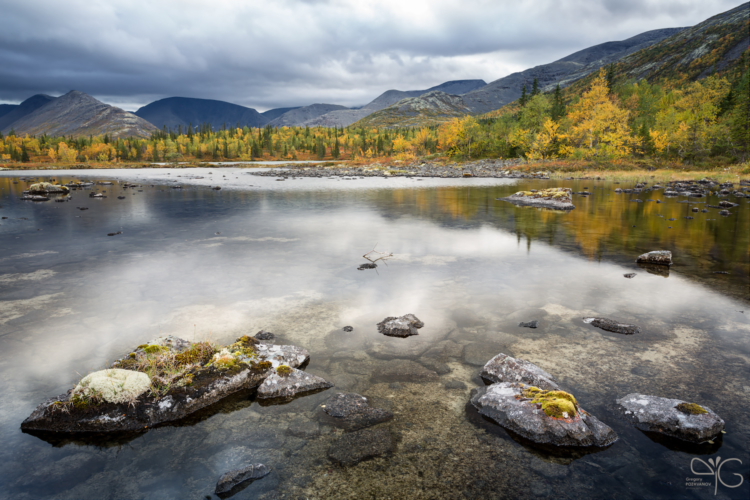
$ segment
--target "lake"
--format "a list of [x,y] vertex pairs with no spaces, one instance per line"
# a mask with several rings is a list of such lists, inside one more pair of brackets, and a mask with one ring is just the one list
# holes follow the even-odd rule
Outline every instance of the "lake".
[[[745,199],[724,218],[715,209],[694,213],[690,209],[718,203],[718,198],[665,198],[660,192],[616,195],[612,181],[580,180],[287,178],[251,176],[249,168],[0,172],[0,361],[1,393],[0,498],[26,499],[139,498],[212,498],[217,478],[229,470],[260,461],[274,470],[231,498],[656,498],[749,498],[750,388],[750,203]],[[312,356],[306,370],[335,383],[336,387],[281,405],[262,405],[253,394],[241,394],[183,421],[126,438],[41,438],[20,432],[20,424],[40,402],[69,390],[85,374],[103,367],[159,334],[225,343],[262,329],[275,333],[277,343],[303,346]],[[586,410],[614,429],[620,439],[607,449],[582,451],[538,447],[481,418],[467,403],[482,364],[500,352],[531,361],[550,373]],[[336,392],[357,392],[396,416],[384,425],[395,439],[394,453],[344,469],[328,460],[327,450],[342,433],[321,420],[321,405]],[[689,445],[639,431],[615,413],[615,400],[633,392],[686,400],[708,406],[726,421],[726,432],[712,445]],[[568,213],[517,207],[496,199],[520,190],[563,185],[592,195],[573,197],[577,208]],[[20,201],[28,182],[18,178],[112,181],[92,188],[106,193],[106,199],[91,199],[86,189],[73,191],[69,203]],[[444,372],[436,382],[382,381],[377,368],[395,358],[426,362],[421,353],[439,347]],[[727,485],[745,479],[739,488],[705,486],[687,486],[692,458],[740,458],[721,471]],[[390,340],[377,332],[378,321],[412,312],[425,323],[418,337]],[[671,249],[675,263],[667,273],[639,267],[634,261],[641,252]],[[607,317],[641,326],[640,335],[617,335],[583,323],[585,316]],[[373,248],[394,255],[374,270],[356,270]],[[319,431],[303,437],[287,432],[290,426],[313,421]],[[399,353],[400,344],[420,341],[424,349]],[[539,320],[537,329],[518,327],[518,323]],[[122,182],[138,183],[141,187],[124,189]]]

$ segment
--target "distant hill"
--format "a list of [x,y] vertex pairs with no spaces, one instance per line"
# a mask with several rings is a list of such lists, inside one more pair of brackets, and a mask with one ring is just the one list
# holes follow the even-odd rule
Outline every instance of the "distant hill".
[[265,125],[269,119],[254,109],[222,101],[205,99],[178,97],[170,97],[153,102],[137,110],[135,114],[151,123],[161,130],[165,125],[168,129],[177,130],[179,125],[185,130],[190,124],[194,127],[207,123],[214,129],[220,129],[225,126],[232,127],[238,125],[256,127]]
[[363,107],[356,109],[333,111],[320,116],[303,125],[331,127],[335,126],[347,126],[371,114],[394,104],[406,98],[417,97],[435,91],[443,92],[449,94],[460,95],[485,86],[486,82],[482,80],[457,80],[443,83],[426,90],[414,90],[408,91],[388,90]]
[[307,122],[332,111],[339,110],[348,110],[345,106],[333,104],[314,104],[293,109],[276,118],[267,124],[273,127],[292,126],[304,126]]
[[2,105],[11,107],[6,113],[0,113],[0,131],[5,131],[12,128],[13,123],[35,111],[47,103],[55,99],[54,97],[42,94],[37,94],[27,99],[18,105]]
[[0,104],[0,118],[13,110],[18,107],[18,105],[6,104]]
[[19,119],[3,129],[4,134],[12,127],[18,135],[39,135],[44,134],[56,136],[64,135],[69,136],[83,136],[105,134],[115,137],[123,137],[134,136],[147,137],[157,129],[154,125],[138,117],[119,108],[105,104],[86,94],[78,91],[72,91],[62,96],[51,100],[34,111]]
[[397,126],[402,127],[432,125],[444,122],[452,118],[470,114],[470,109],[465,105],[461,96],[447,94],[439,91],[432,91],[417,97],[407,98],[386,108],[371,114],[356,123],[365,127],[390,127]]
[[296,107],[292,107],[280,108],[271,109],[260,114],[266,117],[267,120],[270,121],[275,119],[287,112],[300,108],[300,106]]

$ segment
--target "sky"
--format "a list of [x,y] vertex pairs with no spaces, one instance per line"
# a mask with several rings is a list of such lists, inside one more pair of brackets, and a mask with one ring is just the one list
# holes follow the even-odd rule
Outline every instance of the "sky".
[[176,96],[222,100],[262,110],[322,102],[361,107],[388,89],[410,90],[428,88],[449,80],[482,79],[488,82],[537,65],[548,63],[592,45],[627,38],[652,29],[689,26],[742,4],[737,0],[383,0],[200,0],[51,0],[0,0],[0,103],[17,103],[37,93],[58,96],[74,89],[130,111],[161,98]]

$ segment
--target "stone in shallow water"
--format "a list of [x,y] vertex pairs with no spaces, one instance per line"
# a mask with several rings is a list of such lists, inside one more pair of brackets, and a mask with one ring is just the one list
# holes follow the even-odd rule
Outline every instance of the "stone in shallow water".
[[551,375],[534,364],[522,359],[517,359],[502,353],[500,353],[485,364],[480,374],[485,379],[493,383],[508,382],[519,382],[547,390],[558,390],[559,386]]
[[299,438],[310,439],[320,435],[320,427],[318,423],[312,421],[300,419],[291,423],[287,429],[287,434]]
[[346,434],[337,440],[333,442],[328,451],[328,457],[333,461],[344,466],[349,466],[354,465],[365,459],[383,455],[393,451],[393,443],[392,438],[387,429],[379,428],[381,429],[366,429],[351,433]]
[[476,343],[467,344],[463,350],[463,361],[467,364],[477,366],[484,366],[493,355],[492,352],[496,353],[506,349],[506,345],[493,342],[474,342]]
[[384,409],[371,407],[368,399],[361,395],[354,393],[340,393],[333,396],[326,401],[324,411],[328,422],[349,431],[361,429],[392,419],[394,415],[389,411]]
[[404,358],[411,359],[419,357],[431,347],[431,342],[423,341],[419,339],[410,339],[406,341],[395,339],[383,339],[380,341],[370,342],[366,351],[370,356],[381,359]]
[[630,334],[642,333],[639,326],[621,323],[616,321],[604,318],[598,318],[588,317],[583,319],[584,323],[590,324],[603,330],[621,334],[632,335]]
[[388,317],[379,323],[377,325],[379,332],[384,335],[394,337],[407,337],[415,335],[418,335],[417,329],[423,328],[424,324],[414,314],[407,314],[401,317]]
[[534,328],[534,329],[538,327],[538,321],[536,320],[532,320],[534,321],[526,322],[520,322],[518,326],[521,327]]
[[215,491],[217,495],[226,493],[236,486],[250,480],[256,480],[264,477],[270,473],[270,469],[263,464],[253,464],[246,467],[225,473],[220,478],[217,483]]
[[724,429],[724,421],[708,407],[692,404],[680,400],[633,393],[615,401],[622,414],[638,428],[642,430],[660,433],[692,442],[701,443],[713,439]]
[[266,332],[268,331],[260,330],[255,336],[256,339],[266,341],[275,339],[275,335],[271,332]]
[[445,389],[450,390],[458,389],[459,390],[463,390],[467,389],[467,387],[465,383],[461,381],[452,380],[454,381],[449,381],[444,384]]
[[380,365],[374,372],[371,378],[374,381],[397,382],[419,382],[434,381],[438,379],[437,373],[424,367],[418,363],[408,360],[390,360]]
[[333,387],[333,384],[320,377],[305,372],[294,368],[290,368],[291,374],[284,376],[274,373],[268,376],[258,388],[258,397],[262,399],[280,397],[291,397],[299,393],[328,388]]
[[562,210],[571,210],[576,207],[572,202],[572,188],[553,188],[536,191],[520,191],[508,197],[502,198],[498,198],[498,200],[507,201],[516,205],[541,207]]
[[[501,426],[537,443],[551,444],[559,446],[596,447],[608,446],[617,440],[617,436],[612,429],[575,404],[576,411],[573,415],[565,413],[559,418],[547,415],[540,404],[533,403],[533,399],[527,397],[526,393],[530,388],[525,384],[503,382],[479,388],[471,399],[471,403],[478,409],[479,413],[493,420]],[[556,393],[566,394],[561,391],[552,391]]]
[[650,251],[652,252],[645,253],[641,255],[637,258],[636,262],[641,263],[672,266],[672,255],[671,251]]
[[626,278],[631,279],[635,277],[636,275],[636,273],[629,273],[622,275]]

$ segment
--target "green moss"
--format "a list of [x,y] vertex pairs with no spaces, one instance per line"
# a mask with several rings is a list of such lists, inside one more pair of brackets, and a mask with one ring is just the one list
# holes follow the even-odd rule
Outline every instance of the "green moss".
[[264,371],[269,369],[273,366],[271,362],[269,361],[262,361],[257,363],[251,362],[251,364],[252,368],[257,371]]
[[544,391],[536,387],[530,387],[522,392],[522,396],[531,400],[531,404],[536,404],[549,416],[553,418],[572,418],[576,416],[578,412],[578,407],[577,402],[572,395],[563,391]]
[[681,403],[676,406],[677,410],[685,414],[692,415],[706,414],[708,412],[704,408],[697,404],[693,403]]
[[200,342],[194,344],[189,348],[182,352],[175,355],[175,361],[180,365],[185,365],[198,364],[202,365],[210,361],[215,353],[214,347],[208,342]]
[[292,372],[292,370],[289,366],[285,365],[279,365],[281,366],[277,367],[276,371],[279,376],[285,377],[289,376]]
[[138,361],[133,357],[129,357],[119,361],[113,365],[117,368],[135,370],[137,370],[139,365]]
[[129,354],[129,357],[132,358],[136,358],[136,354],[133,352]]
[[167,351],[169,350],[169,347],[157,345],[145,345],[147,346],[143,347],[143,351],[147,354],[155,354]]

